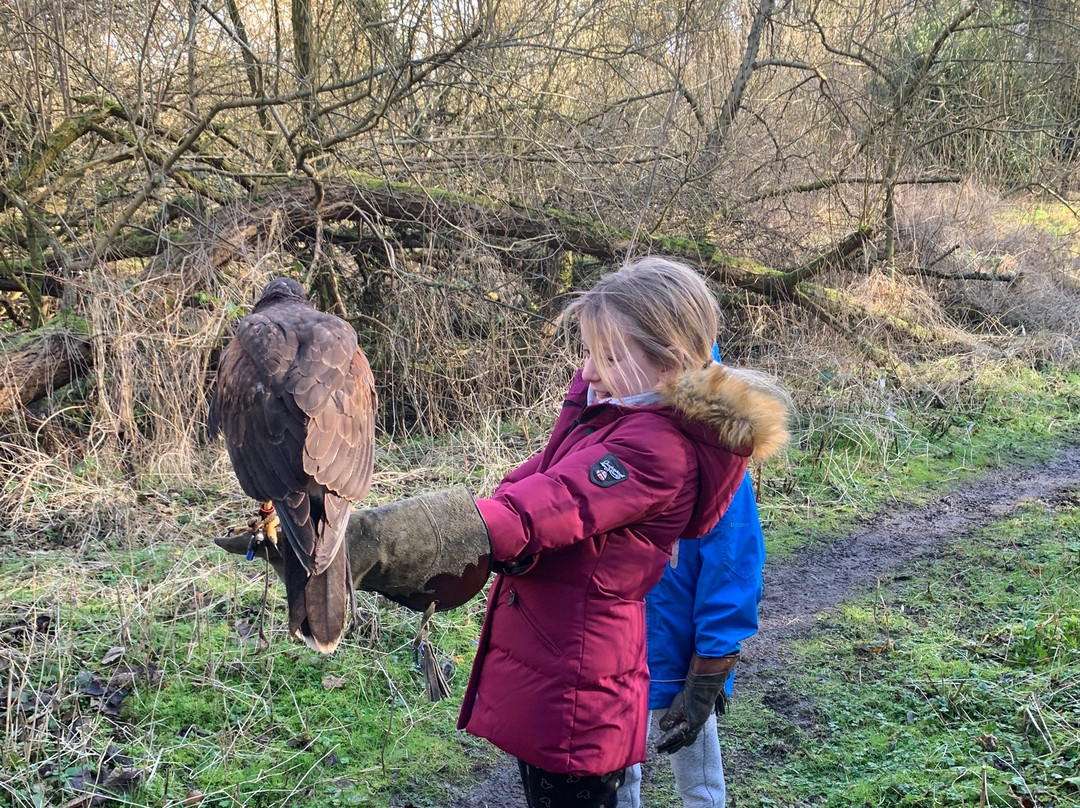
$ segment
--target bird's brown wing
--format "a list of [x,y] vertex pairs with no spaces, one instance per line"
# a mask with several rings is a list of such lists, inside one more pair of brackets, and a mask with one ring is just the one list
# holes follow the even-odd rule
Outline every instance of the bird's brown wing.
[[[369,491],[373,467],[374,429],[376,397],[372,375],[366,357],[356,344],[355,331],[342,320],[324,315],[312,330],[310,341],[302,345],[286,381],[293,393],[297,404],[309,417],[303,453],[304,472],[328,493],[352,501],[362,499]],[[342,550],[344,539],[344,523],[339,530],[329,530],[311,550],[313,572],[321,572]],[[324,518],[330,519],[330,508],[325,509]],[[297,548],[300,558],[308,548]]]
[[347,555],[344,538],[352,501],[364,498],[369,490],[372,475],[376,397],[372,375],[366,357],[358,347],[354,330],[344,321],[317,312],[285,380],[298,405],[309,417],[302,465],[309,476],[308,495],[287,508],[292,519],[291,548],[310,573],[301,591],[289,586],[290,628],[312,647],[326,654],[335,648],[344,630],[349,584],[347,577]]
[[364,499],[370,488],[373,465],[375,414],[377,400],[372,374],[366,357],[361,349],[356,348],[349,361],[348,372],[339,388],[330,395],[322,409],[312,414],[304,450],[304,468],[312,477],[331,491],[352,501]]
[[[289,628],[311,647],[327,653],[335,648],[345,627],[349,588],[345,531],[349,522],[350,500],[362,499],[370,486],[375,442],[375,383],[363,352],[356,345],[356,334],[348,323],[318,312],[311,312],[311,325],[285,378],[286,388],[293,393],[297,406],[309,416],[307,438],[303,451],[303,468],[309,476],[307,495],[286,501],[289,548],[310,575],[304,580],[297,569],[293,585],[285,585],[289,600]],[[285,556],[286,584],[288,580],[289,558]]]
[[284,388],[284,378],[297,353],[297,337],[262,315],[255,314],[241,321],[236,335],[223,352],[219,365],[216,386],[211,404],[208,425],[211,434],[221,431],[240,485],[249,496],[260,501],[285,499],[289,495],[306,488],[307,474],[304,469],[303,455],[307,417]]

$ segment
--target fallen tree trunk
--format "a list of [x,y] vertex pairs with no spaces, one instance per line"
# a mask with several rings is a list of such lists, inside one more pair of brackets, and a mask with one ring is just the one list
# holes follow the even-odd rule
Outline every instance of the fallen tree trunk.
[[[630,248],[631,231],[553,209],[537,210],[491,200],[354,175],[321,181],[318,194],[310,181],[298,181],[277,187],[256,200],[242,199],[225,206],[185,233],[134,238],[122,255],[151,255],[141,281],[176,300],[197,299],[200,292],[216,293],[220,276],[232,262],[257,260],[276,243],[293,244],[316,233],[323,239],[325,222],[348,223],[358,231],[350,248],[348,232],[331,236],[335,247],[363,251],[383,242],[388,252],[377,260],[393,263],[392,251],[415,245],[452,252],[473,237],[511,257],[518,244],[542,247],[552,255],[575,254],[611,264],[618,263]],[[715,281],[721,292],[750,293],[774,300],[794,300],[834,326],[848,315],[879,320],[919,341],[938,342],[942,336],[883,312],[872,312],[834,291],[810,283],[828,268],[841,265],[872,238],[872,230],[861,227],[819,254],[793,267],[775,268],[721,252],[705,239],[695,240],[659,234],[641,234],[632,253],[660,253],[693,262]],[[46,337],[1,357],[0,414],[12,411],[83,375],[92,360],[88,341],[82,336]],[[534,290],[539,297],[550,300],[574,285],[568,274],[557,289],[539,284]],[[491,290],[476,288],[469,291],[504,306]]]
[[[55,276],[42,274],[35,278],[40,285],[38,293],[44,296],[62,298],[64,290],[63,280]],[[0,292],[26,292],[29,279],[24,275],[17,277],[0,277]]]
[[72,382],[82,378],[90,367],[92,359],[90,342],[84,335],[69,331],[51,331],[21,346],[5,352],[0,359],[0,416],[8,415],[20,408],[38,400]]
[[[435,236],[442,231],[476,233],[488,242],[549,244],[553,250],[571,252],[614,264],[627,250],[633,233],[556,209],[537,210],[481,198],[370,178],[355,177],[324,181],[318,208],[311,184],[304,181],[282,186],[255,201],[243,200],[226,207],[155,256],[146,273],[147,278],[177,277],[185,286],[198,280],[188,277],[193,271],[218,270],[255,252],[272,225],[280,227],[285,234],[316,228],[319,222],[347,221],[384,227],[388,236],[407,241],[418,230]],[[873,236],[870,228],[860,228],[820,255],[793,267],[777,269],[721,252],[707,241],[652,234],[639,235],[637,252],[658,252],[693,262],[721,284],[776,297],[790,297],[797,285],[862,247]]]
[[800,282],[796,287],[795,302],[852,339],[859,348],[880,364],[894,364],[887,357],[887,351],[883,351],[865,336],[844,325],[843,320],[855,320],[884,326],[896,334],[913,342],[937,347],[941,350],[968,351],[974,346],[972,341],[964,340],[961,334],[933,329],[911,321],[893,313],[861,303],[842,291],[808,282]]
[[40,294],[51,297],[62,298],[72,277],[76,277],[99,263],[115,262],[135,258],[154,258],[167,249],[170,243],[181,238],[177,232],[163,230],[155,233],[135,232],[115,243],[100,256],[94,256],[78,250],[66,255],[58,255],[52,252],[43,252],[40,270],[31,258],[8,260],[0,269],[5,274],[0,276],[0,292],[26,291],[25,286],[32,280],[40,285]]

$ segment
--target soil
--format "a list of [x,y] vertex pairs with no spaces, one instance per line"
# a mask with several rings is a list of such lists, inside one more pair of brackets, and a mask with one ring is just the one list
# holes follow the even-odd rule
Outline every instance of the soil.
[[[822,614],[884,580],[901,576],[913,560],[947,554],[951,542],[1010,515],[1026,502],[1039,500],[1052,504],[1071,499],[1080,488],[1080,447],[1071,447],[1050,460],[1027,466],[1001,469],[964,484],[942,498],[918,507],[896,503],[867,520],[865,527],[852,534],[805,548],[786,559],[769,562],[765,571],[765,595],[760,607],[759,633],[743,644],[743,657],[739,667],[739,690],[759,692],[763,702],[798,725],[816,723],[813,707],[787,695],[783,686],[784,644],[811,635]],[[525,805],[514,759],[505,756],[493,771],[483,772],[481,781],[465,795],[449,794],[445,808],[502,808]],[[728,759],[726,768],[737,771],[739,761]],[[650,762],[645,763],[645,779],[649,777]],[[399,808],[410,808],[407,799]]]

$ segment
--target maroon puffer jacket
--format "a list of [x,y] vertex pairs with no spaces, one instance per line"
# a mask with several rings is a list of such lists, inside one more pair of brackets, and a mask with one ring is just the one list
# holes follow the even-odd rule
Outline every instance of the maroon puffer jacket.
[[586,406],[587,385],[577,376],[545,450],[510,474],[490,498],[477,500],[497,559],[508,562],[536,554],[535,565],[522,575],[499,575],[491,588],[484,625],[458,725],[528,763],[549,771],[585,775],[604,774],[644,760],[649,676],[646,664],[644,595],[658,582],[678,538],[701,536],[715,525],[741,482],[749,455],[766,456],[784,443],[786,408],[776,398],[747,386],[719,365],[682,374],[664,391],[664,405],[628,408],[609,403]]

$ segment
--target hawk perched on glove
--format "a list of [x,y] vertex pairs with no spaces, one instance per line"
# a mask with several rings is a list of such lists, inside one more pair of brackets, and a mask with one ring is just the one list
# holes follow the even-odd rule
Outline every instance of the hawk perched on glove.
[[291,633],[322,654],[334,651],[344,631],[350,587],[345,536],[352,503],[368,493],[372,474],[376,396],[370,367],[353,328],[344,320],[317,310],[308,302],[298,281],[279,277],[266,285],[252,313],[239,321],[236,334],[222,354],[207,424],[212,437],[222,431],[235,473],[245,493],[261,502],[273,501],[285,537],[278,548],[283,558]]

